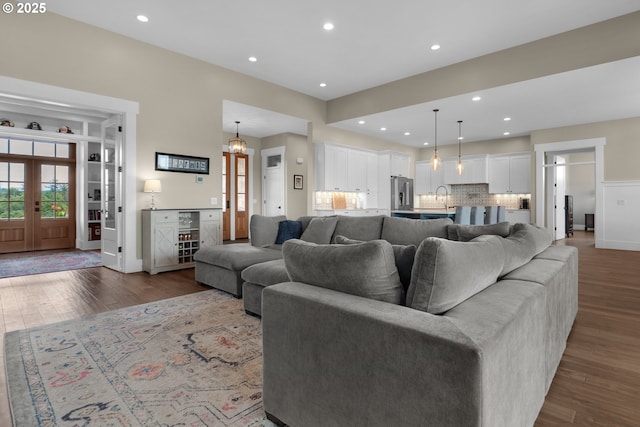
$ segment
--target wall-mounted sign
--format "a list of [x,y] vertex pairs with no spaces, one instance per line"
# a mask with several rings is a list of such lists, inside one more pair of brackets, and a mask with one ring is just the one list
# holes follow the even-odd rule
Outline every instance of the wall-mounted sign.
[[186,173],[209,174],[209,158],[198,157],[165,153],[156,152],[155,157],[155,169],[160,171],[181,172]]

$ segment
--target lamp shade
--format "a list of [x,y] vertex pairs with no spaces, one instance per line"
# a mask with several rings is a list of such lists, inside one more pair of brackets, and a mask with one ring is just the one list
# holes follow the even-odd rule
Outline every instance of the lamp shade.
[[149,180],[145,180],[144,185],[143,192],[148,193],[160,193],[162,190],[161,181],[157,179],[147,179]]

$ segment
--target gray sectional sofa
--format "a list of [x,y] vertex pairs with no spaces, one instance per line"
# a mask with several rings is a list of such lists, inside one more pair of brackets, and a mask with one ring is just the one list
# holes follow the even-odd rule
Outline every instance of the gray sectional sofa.
[[257,262],[230,276],[242,279],[246,311],[263,316],[263,404],[268,417],[277,424],[295,426],[533,426],[564,351],[578,307],[578,250],[567,246],[551,246],[551,234],[532,225],[499,223],[487,226],[456,226],[448,219],[426,221],[385,217],[337,217],[318,219],[300,218],[304,231],[299,239],[291,239],[274,248],[273,228],[266,234],[271,242],[262,241],[264,248],[280,254],[278,258]]

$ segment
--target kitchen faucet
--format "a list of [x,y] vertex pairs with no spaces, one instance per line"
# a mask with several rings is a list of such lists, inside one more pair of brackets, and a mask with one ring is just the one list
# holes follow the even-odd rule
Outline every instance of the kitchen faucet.
[[435,199],[438,200],[438,192],[440,188],[444,188],[445,192],[445,202],[444,200],[445,208],[445,212],[449,211],[448,210],[448,191],[446,186],[442,185],[441,185],[436,189],[435,194]]

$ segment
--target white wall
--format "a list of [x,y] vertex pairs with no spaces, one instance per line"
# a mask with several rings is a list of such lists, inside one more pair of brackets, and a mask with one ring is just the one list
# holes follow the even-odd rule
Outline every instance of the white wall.
[[602,223],[604,228],[598,234],[596,245],[598,247],[613,249],[640,250],[640,181],[625,181],[623,182],[605,182],[603,188],[603,193],[604,217]]

